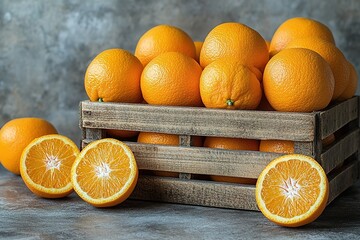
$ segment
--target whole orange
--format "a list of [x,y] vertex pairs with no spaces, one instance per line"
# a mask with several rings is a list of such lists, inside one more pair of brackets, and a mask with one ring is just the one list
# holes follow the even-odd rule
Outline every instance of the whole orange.
[[168,25],[159,25],[152,28],[143,34],[139,40],[136,46],[135,52],[135,56],[140,60],[144,67],[154,58],[163,53],[168,52],[179,52],[184,54],[190,57],[195,59],[196,55],[195,45],[191,37],[187,33],[180,29],[176,27]]
[[202,101],[207,108],[245,109],[255,109],[258,105],[261,99],[262,93],[260,83],[255,73],[250,68],[231,58],[222,58],[214,61],[204,68],[200,80],[200,92]]
[[1,128],[0,133],[0,156],[2,165],[8,170],[13,173],[19,175],[20,173],[20,158],[23,151],[27,145],[35,139],[44,135],[52,134],[56,134],[58,132],[53,125],[49,122],[43,119],[39,118],[18,118],[9,121]]
[[142,64],[134,55],[127,51],[122,49],[109,49],[102,52],[95,57],[89,65],[86,71],[84,82],[86,92],[91,101],[110,102],[122,102],[137,103],[142,101],[142,98],[140,86],[140,79],[143,68]]
[[352,97],[355,95],[358,83],[358,76],[355,68],[352,63],[348,62],[349,76],[349,82],[346,87],[345,89],[338,98],[337,100],[342,101],[343,101]]
[[105,133],[111,137],[115,138],[124,139],[136,137],[139,133],[138,131],[121,130],[113,129],[107,129]]
[[200,54],[203,44],[203,42],[197,41],[195,41],[194,44],[195,44],[196,54],[196,55],[195,59],[198,63],[200,58]]
[[258,140],[250,139],[234,138],[218,137],[212,137],[208,136],[210,137],[206,137],[204,143],[204,147],[215,148],[223,149],[236,150],[245,150],[258,151],[259,149],[259,142]]
[[286,48],[304,48],[312,50],[320,54],[329,65],[331,69],[334,76],[335,83],[335,87],[332,99],[333,100],[337,99],[340,96],[347,86],[349,82],[349,70],[348,63],[342,52],[333,44],[327,41],[317,38],[312,37],[310,38],[295,39],[287,44]]
[[263,84],[265,95],[271,106],[277,111],[302,112],[308,112],[320,110],[326,107],[330,102],[332,98],[335,84],[333,75],[329,64],[317,53],[311,50],[302,48],[292,48],[283,50],[271,58],[264,71]]
[[329,42],[335,44],[335,41],[332,33],[329,28],[325,25],[313,19],[301,17],[297,17],[286,20],[282,23],[276,30],[271,40],[269,51],[271,56],[275,55],[275,54],[286,47],[288,43],[296,39],[311,37],[312,38],[319,38]]
[[270,152],[281,153],[285,153],[289,154],[294,153],[294,143],[293,141],[283,140],[261,140],[260,143],[259,150],[263,152]]
[[234,58],[246,65],[255,67],[263,71],[264,68],[269,58],[269,54],[266,42],[258,32],[251,28],[243,24],[234,22],[229,22],[218,25],[209,32],[204,41],[200,55],[200,62],[202,67],[205,67],[214,61],[220,58]]
[[[180,144],[179,139],[179,135],[174,134],[170,134],[151,132],[140,132],[138,136],[138,137],[137,141],[141,143],[155,144],[176,146]],[[200,147],[203,145],[202,141],[202,137],[198,136],[193,136],[193,139],[192,146]]]
[[178,52],[167,52],[158,56],[148,63],[148,64],[144,69],[141,78],[141,88],[144,99],[148,104],[183,106],[202,106],[199,87],[200,77],[202,70],[199,64],[192,58]]

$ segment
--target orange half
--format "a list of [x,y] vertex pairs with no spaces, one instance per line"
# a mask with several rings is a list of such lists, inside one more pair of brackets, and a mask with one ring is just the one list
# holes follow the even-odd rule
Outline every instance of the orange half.
[[124,201],[129,197],[136,185],[138,177],[138,170],[134,155],[129,147],[119,140],[108,138],[103,139],[92,142],[84,148],[74,162],[71,172],[71,179],[75,191],[83,200],[96,207],[107,207],[114,206]]
[[20,161],[20,170],[21,176],[27,187],[34,193],[39,196],[47,198],[58,198],[66,196],[73,191],[70,175],[72,165],[79,153],[79,149],[72,140],[64,136],[56,134],[50,134],[52,135],[47,135],[34,139],[23,151]]
[[327,177],[322,167],[312,158],[304,155],[296,154],[289,154],[277,158],[270,162],[260,175],[256,185],[256,202],[261,212],[270,220],[282,226],[293,227],[298,227],[310,223],[320,216],[326,206],[329,194],[329,185]]

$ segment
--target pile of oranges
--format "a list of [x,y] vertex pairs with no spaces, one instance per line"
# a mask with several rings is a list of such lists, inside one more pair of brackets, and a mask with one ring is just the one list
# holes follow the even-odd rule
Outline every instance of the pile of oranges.
[[95,57],[88,67],[85,76],[85,89],[91,101],[142,103],[160,105],[205,107],[209,108],[273,110],[288,112],[311,112],[326,108],[331,102],[349,99],[355,94],[357,86],[357,74],[354,67],[336,46],[332,33],[326,25],[312,19],[297,17],[285,21],[276,30],[270,42],[266,41],[257,31],[243,24],[234,22],[222,23],[212,29],[202,42],[196,42],[185,32],[177,27],[166,25],[159,25],[150,29],[141,36],[137,43],[134,54],[122,49],[109,49],[102,52]]

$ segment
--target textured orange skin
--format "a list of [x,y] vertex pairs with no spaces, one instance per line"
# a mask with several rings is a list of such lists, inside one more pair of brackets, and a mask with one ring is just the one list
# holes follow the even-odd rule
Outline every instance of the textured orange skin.
[[1,128],[0,133],[0,153],[1,162],[4,167],[11,172],[15,174],[20,175],[20,158],[23,151],[26,146],[33,140],[44,135],[52,134],[56,134],[58,132],[53,125],[47,121],[43,119],[37,118],[18,118],[12,120],[8,122]]
[[193,59],[181,53],[175,52],[168,52],[160,55],[155,58],[145,67],[141,77],[141,88],[144,99],[148,104],[182,106],[203,106],[200,95],[199,86],[200,77],[202,70],[199,64]]
[[337,99],[337,100],[342,101],[346,100],[354,96],[356,92],[358,83],[358,76],[355,67],[349,62],[348,61],[349,77],[349,82],[345,89],[342,93]]
[[143,67],[138,59],[128,51],[121,49],[109,49],[102,52],[95,57],[89,65],[85,74],[84,84],[86,92],[91,101],[118,102],[140,103],[142,100],[140,85],[140,79]]
[[335,87],[333,95],[332,100],[336,100],[342,93],[348,85],[350,80],[349,75],[349,66],[347,61],[342,52],[333,44],[329,42],[325,41],[321,39],[312,37],[312,38],[295,39],[288,44],[285,48],[304,48],[312,50],[320,54],[329,65],[332,71],[334,77],[335,83]]
[[319,38],[329,42],[335,44],[335,41],[332,33],[329,28],[325,25],[315,20],[307,18],[299,17],[295,17],[297,18],[292,18],[287,20],[280,25],[276,30],[273,36],[271,41],[269,50],[271,57],[286,47],[288,43],[296,39],[311,37],[312,38]]
[[200,55],[200,62],[202,67],[205,67],[217,59],[222,58],[233,58],[249,66],[253,66],[263,71],[264,68],[269,58],[268,48],[266,42],[258,32],[244,24],[232,22],[223,23],[213,28],[205,38]]
[[[54,193],[50,191],[41,191],[34,186],[31,182],[28,182],[24,176],[26,171],[27,171],[25,165],[23,161],[25,162],[25,155],[26,149],[22,154],[21,158],[20,167],[20,172],[22,177],[25,184],[29,189],[32,192],[36,195],[45,198],[52,198],[50,199],[57,198],[61,198],[67,196],[74,191],[72,187],[70,188],[66,191],[62,192]],[[79,150],[75,143],[74,143],[69,139],[65,139],[65,141],[71,141],[66,143],[68,144],[72,144],[72,147],[75,154],[79,154]],[[47,135],[44,137],[48,138],[53,137],[52,133],[51,135]],[[58,137],[62,137],[64,136],[58,135]],[[31,173],[26,173],[27,176]],[[28,146],[29,148],[30,146],[31,142]],[[33,140],[36,141],[36,139]],[[70,174],[70,173],[71,172],[67,173]]]
[[[200,80],[200,92],[203,103],[208,108],[240,109],[256,109],[260,102],[262,96],[262,92],[259,80],[251,69],[233,59],[227,59],[223,58],[214,61],[203,70]],[[228,104],[230,100],[232,104]]]
[[204,143],[204,147],[215,148],[223,149],[236,150],[245,150],[258,151],[259,149],[259,142],[258,140],[248,139],[232,138],[218,137],[206,137]]
[[142,35],[137,44],[135,51],[135,56],[140,60],[144,67],[154,58],[163,53],[168,52],[179,52],[184,54],[194,59],[195,59],[196,55],[196,51],[194,43],[190,36],[182,30],[176,27],[168,25],[159,25],[152,28]]
[[[224,149],[233,150],[245,150],[258,151],[259,147],[259,142],[258,140],[246,139],[234,138],[214,137],[206,137],[204,143],[204,147]],[[221,182],[225,182],[245,184],[254,184],[256,183],[256,179],[251,179],[247,178],[237,177],[219,176],[211,175],[210,178],[211,180]]]
[[330,102],[332,98],[335,84],[333,75],[329,64],[317,53],[309,49],[297,48],[283,50],[271,58],[264,71],[263,84],[265,94],[267,99],[273,108],[278,111],[289,112],[308,112],[320,110],[326,107]]
[[107,129],[106,131],[107,135],[112,136],[110,137],[121,138],[130,138],[135,137],[140,133],[136,131],[121,130],[111,129]]
[[196,50],[196,55],[195,59],[199,64],[200,60],[199,62],[200,57],[200,53],[203,45],[203,42],[196,41],[194,42]]
[[294,143],[293,141],[281,140],[261,140],[260,143],[259,150],[262,152],[267,152],[284,153],[289,154],[294,153]]

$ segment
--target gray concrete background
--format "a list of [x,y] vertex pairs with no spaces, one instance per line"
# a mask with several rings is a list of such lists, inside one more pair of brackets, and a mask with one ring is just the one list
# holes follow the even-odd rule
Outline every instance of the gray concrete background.
[[339,1],[335,0],[320,0],[316,1],[306,0],[258,0],[254,1],[238,0],[220,1],[216,0],[206,1],[197,0],[191,1],[162,0],[154,1],[139,0],[121,1],[111,0],[101,1],[61,0],[57,1],[39,0],[0,0],[0,126],[12,118],[31,116],[43,117],[52,122],[60,133],[68,136],[78,143],[80,139],[80,131],[78,127],[78,102],[87,98],[83,85],[83,78],[87,65],[95,55],[108,48],[122,48],[133,51],[140,36],[150,28],[158,24],[169,24],[182,28],[195,40],[202,41],[212,28],[222,22],[235,21],[243,23],[255,29],[266,39],[270,39],[276,28],[286,19],[297,16],[311,17],[326,24],[333,32],[337,45],[360,73],[360,1],[356,0]]

